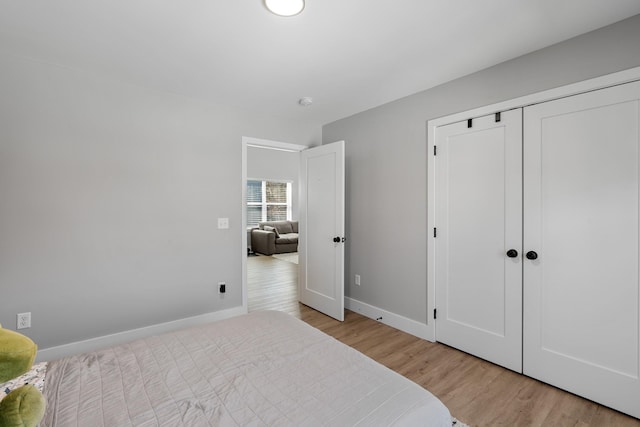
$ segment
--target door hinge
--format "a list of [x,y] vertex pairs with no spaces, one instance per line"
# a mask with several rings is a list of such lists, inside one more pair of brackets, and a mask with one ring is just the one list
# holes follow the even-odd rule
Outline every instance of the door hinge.
[[467,120],[467,126],[468,128],[472,128],[473,124],[472,125],[473,121],[473,118],[472,120],[471,118]]
[[437,146],[434,145],[433,150],[433,155],[436,156],[437,154]]
[[438,228],[434,227],[433,232],[433,236],[434,238],[437,237],[437,229]]
[[496,114],[495,112],[495,122],[501,122],[501,112],[497,112]]
[[434,308],[433,313],[434,320],[435,319],[437,319],[437,309]]

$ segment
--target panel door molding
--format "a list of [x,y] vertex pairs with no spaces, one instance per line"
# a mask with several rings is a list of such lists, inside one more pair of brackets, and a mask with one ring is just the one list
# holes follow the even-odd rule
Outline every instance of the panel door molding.
[[536,260],[524,262],[524,373],[528,375],[640,418],[640,354],[639,219],[640,83],[631,83],[528,107],[524,111],[524,251],[533,250],[540,254]]
[[435,237],[430,239],[432,277],[434,282],[436,340],[587,398],[640,418],[640,121],[640,82],[631,82],[503,112],[499,123],[493,115],[436,127],[433,131],[435,156],[430,160],[432,188],[429,224],[434,226]]
[[519,372],[522,368],[521,325],[522,289],[521,262],[522,174],[521,169],[522,131],[521,110],[513,110],[501,114],[499,120],[493,115],[453,124],[438,129],[436,142],[437,156],[435,161],[437,189],[436,230],[436,298],[438,314],[436,325],[437,340]]

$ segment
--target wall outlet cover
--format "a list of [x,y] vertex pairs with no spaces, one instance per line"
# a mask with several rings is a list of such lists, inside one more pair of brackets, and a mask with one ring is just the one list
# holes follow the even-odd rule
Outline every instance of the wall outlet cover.
[[17,314],[17,329],[21,329],[30,328],[31,326],[31,315],[30,311],[25,313],[21,313]]

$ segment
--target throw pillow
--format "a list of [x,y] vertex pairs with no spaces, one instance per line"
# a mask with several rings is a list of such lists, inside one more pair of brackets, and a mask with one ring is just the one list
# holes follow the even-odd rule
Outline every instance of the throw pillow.
[[264,228],[265,231],[270,231],[275,233],[276,237],[277,238],[281,237],[278,231],[275,227],[265,225]]
[[282,222],[278,222],[277,227],[280,233],[283,234],[288,234],[293,232],[292,224],[288,221],[280,221]]
[[39,390],[32,385],[24,385],[5,397],[0,403],[0,426],[5,427],[19,427],[36,426],[43,418],[46,404],[43,396]]

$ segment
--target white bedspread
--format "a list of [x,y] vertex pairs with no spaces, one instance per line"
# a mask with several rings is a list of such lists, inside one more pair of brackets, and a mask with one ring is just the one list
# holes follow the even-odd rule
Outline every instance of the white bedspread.
[[145,339],[103,350],[70,357],[49,363],[45,387],[48,408],[41,426],[119,427],[124,426],[368,426],[406,425],[451,427],[450,413],[440,401],[423,388],[303,322],[284,313],[264,311]]

